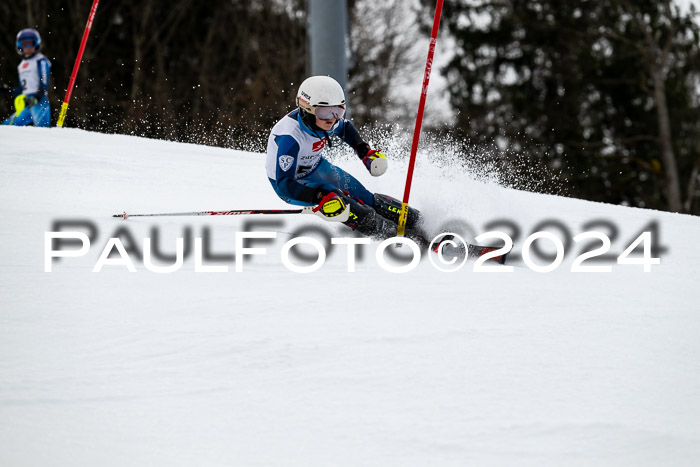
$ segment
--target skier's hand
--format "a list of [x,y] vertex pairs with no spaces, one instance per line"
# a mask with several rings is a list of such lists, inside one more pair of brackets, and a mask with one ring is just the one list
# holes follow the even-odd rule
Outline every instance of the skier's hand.
[[354,147],[354,148],[358,156],[372,176],[379,176],[385,173],[388,166],[388,162],[385,155],[377,150],[371,149],[367,143],[363,142]]
[[372,176],[379,176],[383,175],[386,171],[388,167],[388,162],[385,155],[373,149],[368,151],[367,155],[362,158],[364,164]]
[[26,108],[30,108],[38,103],[38,99],[36,97],[32,96],[25,96],[24,99]]

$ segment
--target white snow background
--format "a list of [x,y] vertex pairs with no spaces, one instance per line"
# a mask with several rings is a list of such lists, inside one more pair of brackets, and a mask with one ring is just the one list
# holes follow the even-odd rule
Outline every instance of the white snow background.
[[[472,260],[456,273],[439,272],[425,257],[414,270],[401,274],[386,272],[375,261],[376,241],[364,248],[364,259],[349,273],[346,249],[337,246],[316,273],[294,273],[282,264],[279,253],[295,228],[330,225],[312,216],[111,218],[123,210],[134,213],[287,208],[266,181],[263,154],[58,128],[46,129],[1,127],[0,140],[0,466],[544,466],[700,466],[700,218],[517,191],[479,180],[452,164],[436,165],[420,150],[411,199],[436,230],[444,219],[468,223],[478,235],[494,220],[506,219],[520,227],[509,273],[474,272]],[[611,263],[612,273],[574,273],[570,269],[582,246],[576,243],[557,270],[537,273],[520,259],[524,238],[546,219],[559,221],[575,236],[603,220],[619,229],[610,249],[614,260],[649,223],[657,221],[661,263],[645,273],[642,266]],[[135,259],[137,273],[112,264],[91,272],[109,238],[120,228],[140,244],[156,230],[162,250],[170,254],[187,227],[196,238],[209,228],[214,254],[235,254],[235,237],[250,220],[279,223],[273,228],[247,226],[248,230],[275,230],[277,239],[261,245],[267,254],[252,256],[237,273],[234,260],[205,264],[229,267],[226,273],[194,272],[194,255],[187,256],[181,269],[168,275],[152,272]],[[99,230],[86,256],[52,261],[52,272],[44,272],[45,235],[57,220],[88,220]],[[403,196],[406,159],[393,160],[386,176],[372,179],[354,157],[339,162],[373,191]],[[330,226],[332,236],[346,236],[342,226]]]

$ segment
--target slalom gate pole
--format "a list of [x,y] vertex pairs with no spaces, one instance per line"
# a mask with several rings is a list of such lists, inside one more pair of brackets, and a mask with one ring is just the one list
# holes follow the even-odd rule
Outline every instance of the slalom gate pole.
[[404,236],[408,212],[408,203],[414,168],[423,117],[432,65],[443,4],[443,0],[437,0],[436,7],[429,48],[420,100],[413,137],[407,176],[405,188],[398,225],[397,236]]
[[218,211],[180,212],[182,213],[164,213],[142,214],[127,214],[125,211],[121,214],[115,214],[111,216],[122,218],[125,220],[131,217],[147,217],[170,216],[217,216],[240,215],[263,214],[300,214],[304,213],[309,214],[313,214],[313,207],[305,207],[300,209],[278,210],[240,210]]
[[77,57],[73,69],[66,95],[63,103],[61,109],[57,124],[58,127],[62,127],[66,116],[68,107],[72,92],[85,48],[98,6],[99,0],[94,0],[84,32]]

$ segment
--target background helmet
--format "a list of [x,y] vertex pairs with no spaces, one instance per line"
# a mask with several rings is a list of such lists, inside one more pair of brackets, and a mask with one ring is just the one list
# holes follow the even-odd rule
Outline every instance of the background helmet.
[[41,38],[39,33],[34,29],[23,29],[17,34],[16,43],[17,51],[19,55],[22,55],[22,51],[24,47],[28,45],[28,42],[31,42],[33,47],[37,52],[40,48],[41,44]]
[[312,76],[303,81],[299,87],[296,99],[297,106],[304,111],[315,116],[316,111],[316,107],[340,106],[345,107],[345,96],[341,85],[334,79],[328,76]]

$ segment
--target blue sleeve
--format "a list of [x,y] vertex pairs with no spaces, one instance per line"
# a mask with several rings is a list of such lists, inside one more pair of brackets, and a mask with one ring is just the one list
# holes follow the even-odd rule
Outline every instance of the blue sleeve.
[[288,135],[280,135],[275,137],[275,142],[278,148],[277,152],[276,173],[277,193],[284,197],[312,204],[314,204],[314,199],[317,189],[298,182],[295,177],[300,146],[297,141],[292,137]]
[[338,136],[347,144],[351,146],[354,149],[359,145],[364,143],[364,141],[361,137],[358,131],[350,121],[342,118],[339,125],[334,132]]
[[346,143],[353,148],[360,159],[364,157],[370,149],[370,146],[363,140],[358,131],[349,120],[343,119],[338,127],[334,132],[337,135]]
[[50,79],[50,66],[48,60],[43,59],[39,61],[38,66],[40,81],[40,86],[39,90],[35,95],[36,99],[41,99],[46,94],[49,87]]

